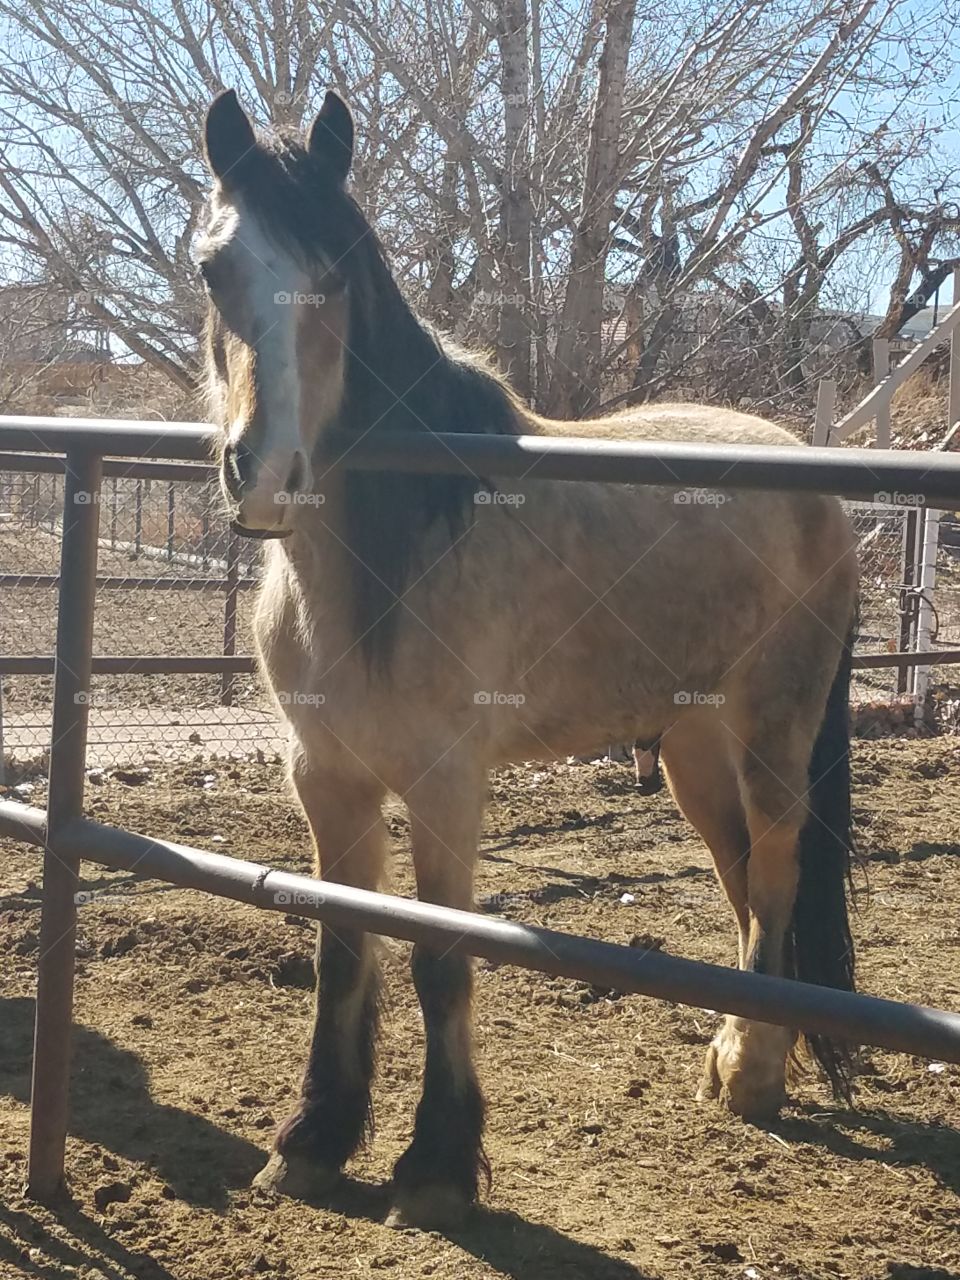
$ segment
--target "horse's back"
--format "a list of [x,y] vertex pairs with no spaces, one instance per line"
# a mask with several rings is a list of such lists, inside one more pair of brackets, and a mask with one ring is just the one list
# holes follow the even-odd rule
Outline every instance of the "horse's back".
[[538,431],[545,434],[564,434],[608,439],[651,440],[729,444],[799,445],[800,441],[786,429],[757,416],[732,409],[686,403],[657,403],[632,407],[610,416],[574,421],[537,420]]

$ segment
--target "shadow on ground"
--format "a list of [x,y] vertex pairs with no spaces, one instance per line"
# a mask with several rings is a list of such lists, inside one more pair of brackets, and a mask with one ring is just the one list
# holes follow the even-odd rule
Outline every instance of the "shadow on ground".
[[[43,1280],[62,1280],[66,1277],[89,1274],[117,1280],[132,1273],[142,1280],[176,1280],[174,1274],[146,1254],[127,1249],[72,1203],[65,1203],[57,1210],[57,1229],[56,1234],[31,1212],[11,1208],[0,1202],[0,1274]],[[8,1273],[3,1268],[7,1263],[15,1269]]]
[[[821,1147],[851,1161],[871,1161],[894,1167],[914,1166],[927,1169],[944,1188],[960,1193],[960,1133],[954,1128],[929,1121],[914,1122],[884,1109],[873,1107],[868,1111],[839,1108],[832,1110],[807,1104],[799,1108],[797,1114],[785,1117],[765,1127],[789,1142],[804,1142]],[[882,1138],[886,1141],[882,1147],[858,1140],[857,1133]]]
[[[264,1153],[254,1144],[230,1134],[201,1116],[155,1102],[150,1095],[147,1075],[142,1060],[92,1029],[81,1025],[74,1027],[70,1119],[70,1133],[153,1170],[184,1201],[217,1209],[226,1208],[228,1189],[247,1185],[264,1160]],[[0,1024],[4,1048],[0,1063],[0,1092],[25,1103],[29,1102],[34,1012],[34,1000],[27,998],[0,999]]]
[[[652,1272],[644,1271],[591,1245],[577,1241],[548,1226],[525,1219],[514,1213],[478,1207],[473,1209],[462,1227],[442,1233],[450,1242],[511,1280],[544,1280],[545,1276],[562,1276],[564,1280],[658,1280]],[[345,1177],[333,1193],[308,1203],[351,1217],[382,1223],[389,1209],[389,1186]]]

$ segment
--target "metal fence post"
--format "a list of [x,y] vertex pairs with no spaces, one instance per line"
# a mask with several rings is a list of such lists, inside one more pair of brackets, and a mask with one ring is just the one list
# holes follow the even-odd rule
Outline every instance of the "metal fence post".
[[53,1198],[62,1187],[68,1110],[69,1065],[75,964],[76,896],[80,858],[51,852],[52,835],[69,821],[82,815],[85,755],[90,694],[102,457],[78,446],[67,453],[62,540],[46,843],[44,857],[31,1106],[28,1194],[40,1200]]
[[[231,529],[228,537],[226,587],[224,610],[223,652],[225,656],[234,656],[236,652],[237,620],[239,585],[239,569],[240,547],[238,535]],[[228,672],[221,674],[220,705],[231,706],[233,701],[233,684],[234,676]]]
[[174,482],[169,482],[167,489],[167,535],[166,552],[168,561],[173,559],[176,521],[176,499]]
[[134,558],[140,558],[142,546],[143,524],[143,506],[144,482],[142,478],[138,476],[135,486],[135,517]]
[[[920,578],[922,511],[914,507],[906,510],[903,523],[901,555],[901,573],[902,585],[899,597],[899,609],[900,623],[898,644],[901,652],[913,651],[915,647],[918,598],[915,589]],[[909,693],[914,674],[906,666],[897,669],[897,694]]]

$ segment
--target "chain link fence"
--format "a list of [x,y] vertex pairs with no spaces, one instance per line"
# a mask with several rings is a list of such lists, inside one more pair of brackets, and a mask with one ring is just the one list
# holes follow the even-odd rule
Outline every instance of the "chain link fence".
[[[917,509],[871,503],[845,504],[857,537],[860,574],[860,619],[855,654],[891,652],[910,647],[905,641],[905,611],[908,607],[904,587],[904,558],[907,542],[917,518]],[[851,690],[851,699],[854,703],[891,698],[907,689],[896,668],[855,669]]]
[[[259,563],[258,547],[232,533],[224,520],[215,480],[182,482],[116,475],[105,477],[100,497],[100,543],[94,653],[123,659],[146,655],[204,658],[252,654],[251,615]],[[89,761],[92,767],[218,755],[237,756],[277,752],[282,742],[275,712],[256,674],[123,673],[122,661],[117,674],[95,676],[90,690]],[[0,471],[0,655],[4,658],[48,657],[54,653],[63,494],[63,475]],[[0,665],[0,728],[5,756],[18,764],[41,760],[49,747],[53,675],[7,674]]]
[[[259,546],[232,533],[224,519],[215,480],[179,481],[107,474],[101,494],[99,573],[94,653],[127,660],[146,655],[199,659],[252,654],[251,615],[259,569]],[[117,674],[95,675],[91,689],[88,761],[95,768],[223,756],[238,758],[278,752],[283,738],[273,706],[255,672],[206,674],[175,672],[126,674],[121,660]],[[52,662],[46,674],[9,674],[9,659],[49,658],[54,653],[63,494],[63,475],[0,470],[0,746],[7,759],[22,768],[43,763],[49,745],[52,710]],[[862,591],[858,653],[893,652],[911,647],[918,592],[903,552],[923,518],[915,508],[874,504],[848,504],[859,541]],[[933,640],[960,647],[960,523],[949,512],[941,524]],[[906,707],[911,677],[894,668],[856,670],[852,691],[854,705],[888,704],[902,695]],[[951,716],[956,668],[944,667],[932,671],[933,693]]]

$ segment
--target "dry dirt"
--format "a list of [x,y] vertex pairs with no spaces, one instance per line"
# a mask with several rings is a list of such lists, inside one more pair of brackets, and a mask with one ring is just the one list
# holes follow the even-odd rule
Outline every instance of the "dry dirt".
[[[388,1171],[409,1138],[421,1064],[422,1030],[401,944],[383,943],[389,999],[376,1092],[378,1134],[330,1204],[262,1203],[246,1189],[296,1088],[310,1022],[312,930],[301,922],[87,866],[90,901],[81,908],[73,1105],[67,1168],[73,1201],[55,1214],[22,1198],[38,913],[38,857],[8,841],[0,884],[0,1277],[173,1280],[395,1276],[444,1280],[674,1280],[681,1276],[944,1280],[960,1273],[960,1068],[881,1052],[867,1053],[855,1110],[837,1109],[818,1080],[806,1080],[776,1126],[755,1128],[692,1096],[714,1015],[483,963],[477,969],[476,1024],[479,1062],[489,1102],[487,1145],[495,1173],[492,1192],[465,1229],[448,1237],[385,1228]],[[496,776],[479,871],[480,909],[624,943],[637,933],[660,938],[670,953],[731,963],[735,936],[702,848],[666,797],[638,798],[625,765],[509,769]],[[870,891],[855,923],[864,991],[960,1009],[960,745],[956,738],[856,743],[856,813]],[[110,776],[88,788],[92,816],[140,830],[301,870],[309,866],[304,826],[281,790],[279,767],[219,765],[160,769],[138,786]],[[395,890],[411,892],[406,826],[398,811],[391,818]]]

